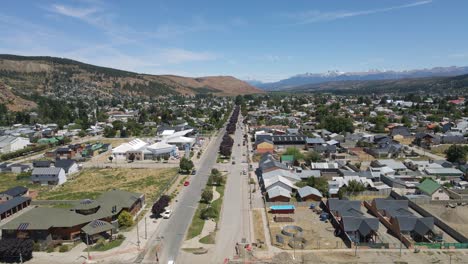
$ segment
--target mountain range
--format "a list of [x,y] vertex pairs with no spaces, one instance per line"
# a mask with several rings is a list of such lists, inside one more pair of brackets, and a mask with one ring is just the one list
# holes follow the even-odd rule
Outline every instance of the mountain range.
[[146,98],[171,95],[193,95],[209,93],[222,96],[232,96],[243,94],[263,93],[263,91],[245,82],[230,76],[212,76],[195,78],[171,75],[157,75],[143,74],[97,66],[63,58],[40,56],[24,56],[0,54],[0,103],[6,104],[8,108],[13,110],[22,109],[21,104],[27,108],[34,106],[33,102],[23,101],[35,94],[56,98],[86,100],[121,98],[132,98],[137,97]]
[[437,67],[429,69],[422,69],[399,71],[388,71],[372,70],[364,72],[341,72],[337,70],[329,71],[325,73],[308,73],[300,74],[275,82],[266,82],[266,83],[254,80],[246,81],[251,84],[266,91],[277,91],[294,89],[294,87],[302,87],[307,85],[311,85],[331,82],[348,81],[362,81],[385,80],[394,80],[420,78],[431,77],[447,77],[468,74],[468,67],[461,67],[454,66],[450,67]]

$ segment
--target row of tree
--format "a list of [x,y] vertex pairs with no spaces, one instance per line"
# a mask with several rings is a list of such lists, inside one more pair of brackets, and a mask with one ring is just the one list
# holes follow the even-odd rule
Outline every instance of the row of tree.
[[240,107],[237,105],[234,110],[232,116],[230,117],[228,125],[227,124],[226,132],[221,143],[219,150],[221,155],[227,157],[231,156],[232,152],[232,148],[234,143],[234,141],[230,135],[230,134],[234,134],[236,128],[238,117],[239,117]]

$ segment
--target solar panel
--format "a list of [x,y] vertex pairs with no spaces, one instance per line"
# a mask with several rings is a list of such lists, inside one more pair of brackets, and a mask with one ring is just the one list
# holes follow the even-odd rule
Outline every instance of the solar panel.
[[18,228],[18,230],[26,230],[28,228],[29,224],[30,223],[21,223]]
[[100,226],[104,226],[105,224],[105,222],[101,221],[93,221],[91,224],[92,227],[95,228],[99,227]]

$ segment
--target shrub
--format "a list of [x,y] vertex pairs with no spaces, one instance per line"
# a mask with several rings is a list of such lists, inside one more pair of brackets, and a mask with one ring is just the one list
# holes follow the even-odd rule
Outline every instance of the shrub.
[[66,245],[61,245],[59,249],[59,252],[63,252],[61,253],[69,251],[69,247]]
[[125,236],[122,234],[118,234],[117,237],[117,239],[125,239]]
[[118,220],[119,226],[124,227],[128,227],[133,225],[133,218],[131,214],[127,211],[122,211],[124,212],[121,212],[118,218]]
[[201,213],[201,218],[205,220],[216,218],[218,216],[218,212],[212,207],[208,207],[208,208],[203,209]]
[[201,197],[203,202],[208,203],[210,203],[213,198],[213,191],[209,189],[205,189],[202,194]]

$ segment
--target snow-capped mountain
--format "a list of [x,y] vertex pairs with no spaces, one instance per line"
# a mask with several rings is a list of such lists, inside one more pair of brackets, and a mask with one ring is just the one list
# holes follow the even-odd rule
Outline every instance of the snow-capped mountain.
[[344,72],[336,70],[331,70],[324,73],[308,73],[300,74],[275,82],[264,83],[256,80],[246,80],[250,84],[265,90],[280,90],[303,85],[323,83],[332,81],[367,80],[388,80],[397,79],[416,78],[431,77],[454,76],[468,73],[468,67],[462,67],[453,66],[449,67],[437,67],[429,69],[422,69],[398,71],[386,70],[379,70],[375,69],[363,72]]

